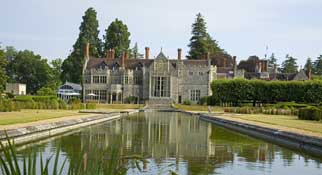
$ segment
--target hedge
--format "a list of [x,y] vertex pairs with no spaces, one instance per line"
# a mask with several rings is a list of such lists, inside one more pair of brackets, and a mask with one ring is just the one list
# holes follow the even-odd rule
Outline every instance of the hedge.
[[81,109],[96,109],[96,104],[92,103],[84,104],[83,105],[79,99],[71,99],[68,103],[68,104],[64,101],[54,96],[19,96],[14,99],[1,99],[0,97],[0,112],[5,112],[18,111],[21,109],[62,109],[66,110],[68,109],[72,110]]
[[318,103],[322,101],[322,81],[273,81],[255,80],[236,79],[232,80],[214,80],[211,86],[213,94],[208,101],[213,105],[223,105],[228,104],[228,106],[238,106],[242,103],[247,103],[251,102],[254,106],[257,104],[273,103],[282,102],[289,102],[293,101],[297,103]]
[[302,120],[315,120],[317,121],[322,120],[322,110],[316,107],[314,107],[310,106],[310,107],[303,108],[299,110],[299,113],[298,118]]

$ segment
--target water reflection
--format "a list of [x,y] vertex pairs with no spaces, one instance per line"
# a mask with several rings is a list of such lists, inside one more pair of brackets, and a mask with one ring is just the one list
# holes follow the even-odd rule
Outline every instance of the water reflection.
[[[85,152],[88,162],[93,162],[103,154],[110,155],[111,153],[102,151],[116,145],[119,149],[119,156],[139,155],[144,157],[150,163],[143,165],[144,170],[143,174],[166,174],[171,170],[181,174],[287,174],[320,174],[321,162],[304,155],[300,155],[290,150],[234,132],[230,131],[201,120],[197,117],[193,117],[180,113],[169,113],[152,112],[148,113],[141,113],[110,122],[85,128],[70,135],[60,137],[47,143],[38,145],[33,145],[34,151],[49,155],[55,152],[55,147],[60,146],[62,158],[66,156],[71,165],[76,166],[81,158],[81,151]],[[130,167],[130,161],[120,161],[119,163],[129,166],[128,174],[139,174],[138,170]]]

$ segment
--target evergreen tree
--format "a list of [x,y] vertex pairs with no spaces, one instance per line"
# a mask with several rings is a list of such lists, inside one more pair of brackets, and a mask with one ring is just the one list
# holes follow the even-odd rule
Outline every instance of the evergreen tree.
[[269,65],[267,66],[272,69],[274,68],[274,65],[277,65],[277,58],[276,60],[275,55],[276,54],[272,53],[268,61]]
[[298,69],[298,66],[296,61],[297,59],[289,55],[286,55],[286,59],[282,64],[282,73],[296,73]]
[[190,44],[187,46],[191,48],[190,49],[188,57],[190,59],[202,59],[206,57],[208,53],[213,54],[224,53],[223,49],[221,49],[218,45],[217,41],[212,38],[207,32],[206,22],[205,21],[203,17],[200,13],[198,13],[194,24],[192,24],[192,33],[191,31],[192,36],[190,40]]
[[318,75],[322,75],[322,55],[320,55],[314,63],[313,67],[315,68],[313,70],[314,74]]
[[129,40],[130,34],[130,32],[128,32],[128,28],[121,20],[115,19],[115,21],[113,21],[105,31],[106,32],[104,36],[105,41],[104,45],[104,49],[106,50],[111,49],[115,49],[115,56],[117,57],[121,57],[122,53],[129,50],[130,42],[130,38]]
[[131,58],[135,58],[139,59],[144,57],[144,55],[140,53],[139,52],[138,45],[136,42],[134,46],[131,50],[131,55],[130,56]]
[[6,56],[4,50],[3,51],[0,47],[0,96],[3,91],[5,86],[5,85],[7,81],[6,68],[7,63]]
[[54,91],[58,89],[61,84],[61,78],[60,80],[62,69],[61,71],[62,65],[62,59],[58,59],[60,58],[53,60],[50,62],[51,70],[52,81],[51,81],[49,86],[53,91],[54,89]]
[[310,70],[312,74],[314,70],[313,69],[313,64],[311,58],[308,58],[304,67],[304,69],[308,74]]
[[80,83],[81,79],[84,62],[84,47],[86,43],[90,43],[90,48],[89,52],[91,56],[100,57],[102,54],[102,43],[98,36],[99,35],[97,15],[96,11],[92,8],[89,8],[85,13],[85,14],[82,18],[83,20],[79,28],[80,32],[78,38],[73,46],[73,50],[71,54],[64,61],[62,65],[62,77],[61,77],[63,82],[68,81],[76,83]]

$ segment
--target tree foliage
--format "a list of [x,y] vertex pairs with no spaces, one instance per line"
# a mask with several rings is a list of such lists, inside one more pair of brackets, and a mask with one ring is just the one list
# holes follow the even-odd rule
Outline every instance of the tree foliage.
[[311,58],[308,58],[304,67],[304,69],[308,74],[309,71],[313,71],[313,64]]
[[139,52],[138,44],[136,42],[134,46],[131,50],[130,57],[133,58],[138,58],[139,59],[144,57],[144,55]]
[[237,106],[241,103],[246,103],[253,102],[253,104],[260,103],[292,102],[291,101],[302,103],[318,103],[322,101],[322,81],[274,81],[252,80],[237,79],[233,80],[217,80],[213,82],[211,86],[213,94],[211,97],[212,104],[217,104],[228,103],[234,106]]
[[8,66],[11,70],[9,74],[8,75],[13,82],[19,83],[23,83],[27,85],[27,92],[32,94],[37,92],[38,89],[45,86],[49,86],[52,79],[51,73],[52,73],[50,66],[48,64],[46,59],[42,59],[40,55],[36,55],[31,51],[26,50],[24,51],[19,51],[13,60],[9,62]]
[[82,18],[83,20],[79,28],[80,32],[78,38],[73,46],[72,53],[64,61],[62,65],[62,76],[61,78],[63,82],[68,81],[76,83],[80,83],[81,79],[84,62],[84,45],[89,42],[90,46],[89,52],[91,56],[100,57],[102,54],[102,43],[98,36],[99,35],[97,15],[96,11],[92,8],[88,8],[85,14]]
[[268,65],[269,68],[273,69],[275,64],[276,66],[277,64],[277,60],[274,53],[272,53],[268,61],[269,64]]
[[190,40],[190,44],[187,46],[191,48],[190,49],[188,57],[190,59],[202,59],[206,58],[208,53],[211,54],[215,54],[224,53],[224,50],[220,48],[216,40],[213,39],[207,32],[206,22],[205,21],[203,17],[200,13],[198,13],[196,18],[195,23],[192,24],[192,33],[191,31],[192,36]]
[[3,92],[5,84],[6,84],[7,80],[6,69],[7,61],[4,50],[3,51],[0,47],[0,96],[2,92]]
[[286,55],[286,59],[282,64],[282,73],[296,73],[298,70],[297,59],[289,55]]
[[319,75],[321,76],[322,74],[322,55],[320,55],[314,63],[314,69],[313,70],[314,74]]
[[121,57],[122,53],[122,52],[127,51],[129,50],[130,42],[130,38],[129,40],[130,34],[129,30],[128,32],[128,27],[122,21],[118,19],[115,19],[115,21],[113,21],[105,31],[106,32],[104,36],[105,41],[104,45],[104,49],[106,50],[111,49],[115,49],[115,56],[117,57]]

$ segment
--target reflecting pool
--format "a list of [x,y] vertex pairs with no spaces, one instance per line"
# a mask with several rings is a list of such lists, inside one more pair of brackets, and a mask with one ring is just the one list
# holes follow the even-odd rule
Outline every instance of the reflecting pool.
[[[96,162],[102,161],[101,156],[108,162],[117,150],[117,162],[127,168],[126,174],[168,174],[172,172],[183,175],[188,174],[233,174],[240,175],[244,174],[251,175],[267,174],[318,175],[322,175],[321,160],[309,156],[286,148],[231,131],[199,119],[198,117],[181,113],[161,112],[146,112],[144,113],[139,113],[120,119],[88,127],[68,133],[64,135],[20,147],[18,153],[20,157],[30,152],[36,153],[39,160],[40,154],[45,158],[55,154],[58,147],[60,156],[59,165],[66,159],[67,161],[65,167],[73,166],[77,166],[80,159],[85,158],[87,162],[81,162],[82,166],[87,166],[87,168]],[[132,160],[139,158],[145,161],[134,161]],[[67,168],[63,170],[67,174]],[[140,169],[135,165],[139,165]]]

